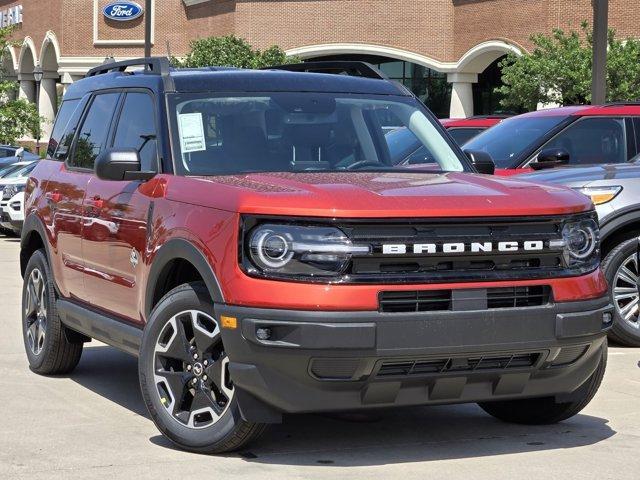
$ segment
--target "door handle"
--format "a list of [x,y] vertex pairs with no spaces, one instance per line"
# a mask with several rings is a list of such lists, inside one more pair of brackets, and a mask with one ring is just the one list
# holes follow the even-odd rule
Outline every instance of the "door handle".
[[49,203],[57,204],[58,203],[62,200],[62,194],[58,192],[50,192],[46,194],[46,197]]

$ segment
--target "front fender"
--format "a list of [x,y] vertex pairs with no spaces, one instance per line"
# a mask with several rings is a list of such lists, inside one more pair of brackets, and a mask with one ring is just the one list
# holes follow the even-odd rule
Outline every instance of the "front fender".
[[168,264],[175,259],[184,259],[191,263],[197,270],[204,282],[214,303],[219,303],[224,302],[224,297],[217,278],[205,256],[194,244],[189,241],[184,239],[174,238],[163,244],[154,256],[148,277],[145,293],[145,299],[144,303],[145,313],[145,318],[148,318],[153,306],[154,293],[159,282],[163,281],[163,275]]

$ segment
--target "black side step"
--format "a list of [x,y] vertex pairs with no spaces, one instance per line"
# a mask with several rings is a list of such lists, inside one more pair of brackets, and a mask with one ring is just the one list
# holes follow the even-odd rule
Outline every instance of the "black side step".
[[138,356],[142,338],[143,331],[133,326],[83,307],[76,304],[68,300],[58,299],[56,305],[58,313],[63,324],[69,328],[135,356]]

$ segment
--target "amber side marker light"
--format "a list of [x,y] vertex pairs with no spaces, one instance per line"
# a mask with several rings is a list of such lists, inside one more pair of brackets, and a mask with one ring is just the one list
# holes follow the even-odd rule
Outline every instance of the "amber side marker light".
[[232,329],[236,329],[237,327],[237,318],[235,317],[225,316],[223,314],[220,318],[222,328]]
[[594,205],[600,205],[608,202],[614,199],[622,190],[622,186],[604,186],[600,187],[583,187],[574,189],[590,197]]

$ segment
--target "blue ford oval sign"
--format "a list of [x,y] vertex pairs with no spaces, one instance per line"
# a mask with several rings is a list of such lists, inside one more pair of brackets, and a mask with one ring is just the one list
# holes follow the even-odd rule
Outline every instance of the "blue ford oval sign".
[[129,21],[140,17],[143,13],[143,8],[138,3],[129,1],[122,1],[120,2],[113,2],[106,5],[103,9],[103,14],[108,20],[123,21]]

